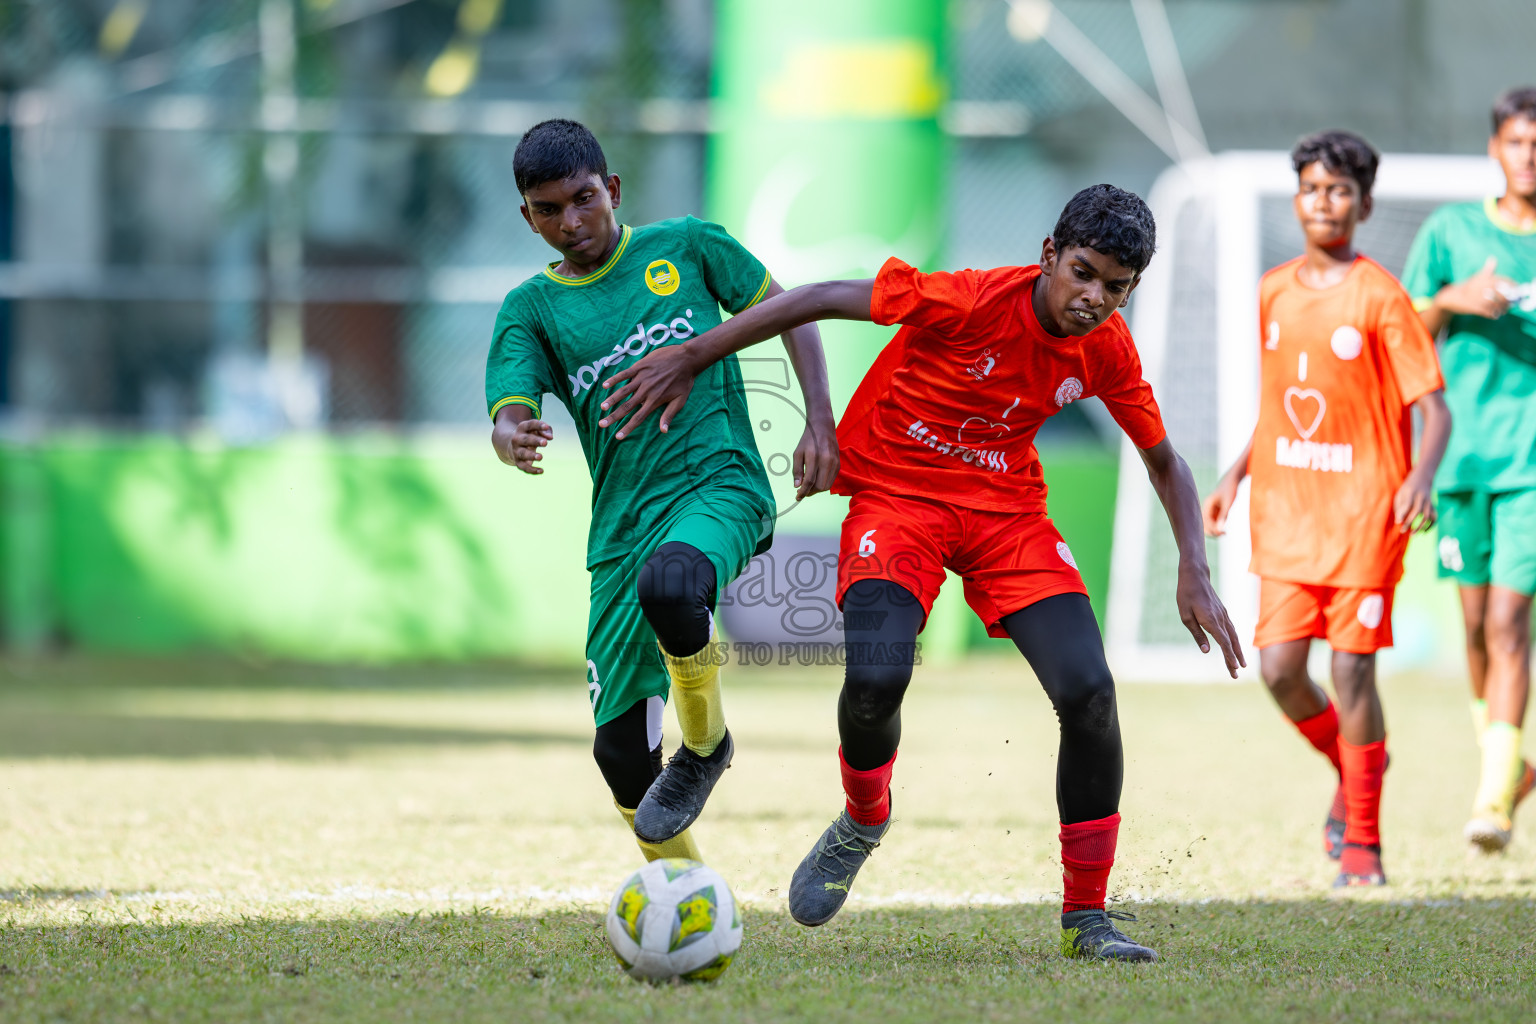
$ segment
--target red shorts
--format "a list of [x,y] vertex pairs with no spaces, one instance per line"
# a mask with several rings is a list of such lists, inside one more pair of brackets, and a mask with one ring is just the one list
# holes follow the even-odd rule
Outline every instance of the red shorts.
[[1254,643],[1259,648],[1305,638],[1325,639],[1335,651],[1368,655],[1393,644],[1391,616],[1395,584],[1379,588],[1355,589],[1310,585],[1264,578],[1261,582],[1259,614]]
[[921,602],[925,622],[949,568],[962,577],[966,601],[996,638],[1008,636],[999,625],[1000,618],[1047,598],[1064,593],[1087,593],[1070,551],[1045,513],[1018,513],[978,510],[927,499],[900,497],[870,490],[854,493],[841,535],[836,602],[841,609],[846,591],[853,583],[866,579],[890,580],[909,590]]

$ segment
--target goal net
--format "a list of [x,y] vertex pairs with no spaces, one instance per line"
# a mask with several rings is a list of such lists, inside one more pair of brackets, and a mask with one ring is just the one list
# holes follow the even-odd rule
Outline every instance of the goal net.
[[[1172,442],[1191,467],[1202,497],[1247,444],[1257,418],[1258,360],[1258,282],[1263,272],[1303,252],[1304,238],[1291,208],[1296,178],[1285,152],[1234,152],[1169,169],[1160,176],[1148,199],[1158,225],[1159,251],[1136,291],[1131,324],[1147,377],[1155,389]],[[1134,446],[1122,441],[1105,640],[1112,665],[1127,678],[1200,681],[1227,677],[1218,652],[1202,657],[1179,618],[1174,599],[1178,551]],[[1399,275],[1422,220],[1439,205],[1499,194],[1503,184],[1495,166],[1485,158],[1385,154],[1374,189],[1374,212],[1356,233],[1356,247]],[[1206,544],[1213,577],[1232,617],[1254,673],[1257,659],[1250,646],[1257,613],[1258,578],[1249,573],[1248,500],[1246,483],[1231,513],[1225,537]]]

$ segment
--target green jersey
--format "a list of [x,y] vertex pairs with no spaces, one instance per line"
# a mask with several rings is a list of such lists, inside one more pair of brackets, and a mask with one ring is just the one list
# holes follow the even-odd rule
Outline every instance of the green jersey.
[[762,300],[770,279],[765,267],[719,225],[687,217],[621,229],[621,239],[603,266],[581,279],[563,276],[552,265],[509,292],[498,315],[487,362],[486,395],[491,418],[506,404],[521,403],[539,413],[544,394],[554,393],[572,414],[593,482],[592,517],[588,543],[588,568],[630,553],[684,500],[701,489],[726,488],[762,514],[759,552],[768,548],[775,505],[754,439],[740,369],[734,355],[713,364],[700,375],[684,408],[661,434],[653,417],[623,441],[614,441],[615,427],[598,428],[605,392],[600,382],[656,347],[676,344],[721,324],[721,307],[735,314]]
[[1518,230],[1502,218],[1493,199],[1481,203],[1459,203],[1440,207],[1423,224],[1411,248],[1402,281],[1418,309],[1426,308],[1442,287],[1478,273],[1490,256],[1497,259],[1496,273],[1519,283],[1522,293],[1514,297],[1508,314],[1497,320],[1465,315],[1452,315],[1440,356],[1453,425],[1449,445],[1435,482],[1440,492],[1503,492],[1536,487],[1536,293],[1536,232]]

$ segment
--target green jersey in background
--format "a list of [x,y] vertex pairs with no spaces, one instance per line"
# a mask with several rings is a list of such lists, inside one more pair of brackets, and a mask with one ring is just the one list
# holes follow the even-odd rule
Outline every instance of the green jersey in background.
[[652,535],[673,508],[699,489],[726,488],[762,514],[759,551],[768,548],[775,505],[752,432],[740,369],[734,355],[721,360],[700,375],[686,405],[663,434],[656,427],[656,414],[623,441],[614,440],[615,427],[599,428],[604,379],[656,347],[680,343],[721,323],[721,306],[734,315],[762,299],[770,281],[766,268],[719,225],[687,217],[621,229],[621,240],[608,260],[592,274],[575,279],[556,274],[554,264],[509,293],[498,315],[487,363],[486,396],[491,418],[506,404],[522,403],[539,412],[544,394],[555,393],[571,413],[594,482],[587,562],[589,568],[627,554]]
[[[1453,426],[1448,448],[1436,477],[1436,491],[1500,493],[1536,487],[1536,295],[1528,290],[1499,321],[1457,314],[1450,319],[1440,355]],[[1497,259],[1496,273],[1530,289],[1536,289],[1536,232],[1521,230],[1503,221],[1492,198],[1480,203],[1455,203],[1437,209],[1423,224],[1413,244],[1403,273],[1403,283],[1418,308],[1425,308],[1441,288],[1476,274],[1491,256]]]

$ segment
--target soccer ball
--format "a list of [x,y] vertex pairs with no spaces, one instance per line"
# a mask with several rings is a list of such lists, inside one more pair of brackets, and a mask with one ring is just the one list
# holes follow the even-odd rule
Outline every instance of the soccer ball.
[[659,981],[677,978],[693,981],[715,980],[730,964],[743,940],[743,924],[734,896],[719,874],[700,862],[683,858],[667,858],[653,861],[630,876],[613,896],[606,920],[606,931],[611,947],[627,974],[638,979]]

